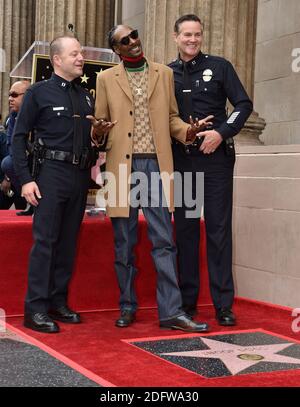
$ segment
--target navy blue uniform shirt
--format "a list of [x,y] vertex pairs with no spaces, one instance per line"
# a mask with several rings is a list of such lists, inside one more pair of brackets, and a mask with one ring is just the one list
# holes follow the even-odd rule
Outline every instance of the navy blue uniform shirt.
[[[33,181],[28,166],[26,154],[26,141],[30,132],[34,132],[35,139],[41,138],[46,146],[51,149],[69,152],[73,151],[74,120],[71,99],[68,90],[71,83],[53,73],[50,79],[32,85],[26,92],[23,99],[22,105],[17,118],[13,138],[13,157],[16,173],[22,185],[29,182]],[[84,142],[83,147],[87,147],[91,145],[90,136],[91,124],[86,115],[94,115],[94,102],[93,98],[89,92],[76,84],[75,88],[78,93],[78,107],[82,121],[83,136]]]
[[[231,63],[224,58],[203,54],[201,51],[195,58],[185,64],[190,78],[191,89],[184,89],[183,82],[183,61],[179,59],[169,64],[174,73],[175,87],[176,97],[178,105],[180,117],[183,118],[185,110],[184,105],[184,91],[188,91],[191,95],[192,99],[193,112],[189,113],[195,118],[202,119],[209,115],[214,115],[213,124],[213,128],[220,133],[224,140],[235,135],[241,130],[253,109],[252,103],[248,96]],[[227,117],[226,110],[226,102],[228,98],[234,109],[229,118]]]

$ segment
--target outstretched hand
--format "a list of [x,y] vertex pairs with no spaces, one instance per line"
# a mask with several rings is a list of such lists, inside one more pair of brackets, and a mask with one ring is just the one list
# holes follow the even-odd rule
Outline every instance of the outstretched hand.
[[112,122],[101,119],[97,120],[94,116],[90,115],[87,115],[86,118],[90,120],[94,130],[92,138],[96,145],[99,142],[98,137],[100,138],[110,131],[114,126],[117,122],[117,121]]
[[205,130],[207,127],[212,125],[212,120],[214,116],[210,115],[205,118],[200,120],[197,117],[194,121],[191,115],[189,118],[190,126],[187,131],[186,143],[187,142],[193,142],[199,132]]

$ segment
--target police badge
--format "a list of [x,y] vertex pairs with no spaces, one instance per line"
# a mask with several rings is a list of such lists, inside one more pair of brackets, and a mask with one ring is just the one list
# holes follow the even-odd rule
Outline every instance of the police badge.
[[203,80],[204,82],[208,82],[212,79],[213,73],[211,69],[205,69],[203,73]]

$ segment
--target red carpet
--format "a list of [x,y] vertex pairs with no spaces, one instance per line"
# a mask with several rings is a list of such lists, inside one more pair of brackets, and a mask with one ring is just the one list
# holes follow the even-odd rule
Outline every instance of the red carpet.
[[[87,313],[83,314],[84,324],[76,326],[60,324],[62,330],[60,334],[54,335],[39,334],[22,327],[22,318],[9,318],[8,323],[14,327],[20,329],[74,362],[90,372],[99,376],[102,381],[107,381],[117,386],[125,386],[134,387],[138,386],[199,387],[212,387],[216,386],[225,387],[258,386],[256,387],[274,386],[287,387],[300,385],[300,369],[296,370],[247,374],[225,377],[208,379],[161,359],[135,347],[125,341],[139,339],[168,338],[187,338],[194,335],[188,335],[175,331],[162,330],[158,328],[156,310],[143,310],[138,313],[137,321],[130,328],[120,329],[114,327],[114,321],[117,317],[118,313],[114,311],[108,311],[93,313]],[[293,333],[291,329],[292,318],[290,310],[249,301],[238,299],[234,308],[238,316],[238,326],[230,328],[221,328],[215,323],[213,310],[211,306],[199,306],[200,318],[209,322],[212,328],[212,333],[200,336],[207,339],[212,335],[223,333],[247,332],[253,330],[274,334],[287,340],[300,341],[299,333]]]
[[[70,305],[79,310],[94,310],[117,309],[119,291],[113,267],[113,237],[111,223],[108,218],[90,217],[86,216],[83,222],[80,235],[75,271],[70,290]],[[15,211],[0,211],[0,234],[5,243],[5,250],[2,249],[0,271],[0,308],[4,309],[7,315],[17,315],[23,313],[23,303],[26,287],[28,256],[32,243],[31,227],[32,223],[31,217],[19,217],[15,215]],[[155,291],[156,276],[150,252],[152,248],[147,236],[147,224],[142,216],[139,223],[139,240],[136,252],[139,272],[136,282],[136,286],[140,307],[156,307]],[[204,233],[202,233],[201,252],[203,260],[202,270],[201,293],[201,304],[211,304],[208,288],[208,282],[206,261]],[[204,232],[204,223],[201,228]]]
[[[79,366],[83,373],[91,378],[97,377],[97,384],[134,387],[140,386],[199,387],[279,386],[283,387],[300,386],[300,370],[289,366],[290,370],[272,371],[264,371],[254,374],[229,374],[212,378],[208,378],[160,357],[136,346],[133,342],[150,342],[157,338],[159,343],[166,343],[167,338],[174,339],[177,344],[195,336],[187,335],[177,331],[160,330],[158,326],[155,296],[155,273],[150,255],[151,245],[147,238],[146,222],[140,218],[140,237],[137,249],[137,262],[140,272],[137,281],[137,290],[140,306],[136,322],[129,328],[122,329],[114,327],[114,322],[118,315],[118,289],[113,267],[113,241],[110,221],[97,218],[85,218],[81,230],[75,274],[70,291],[70,305],[79,310],[86,310],[83,314],[83,324],[77,325],[60,324],[61,330],[59,334],[48,335],[33,332],[23,327],[22,318],[13,314],[22,314],[26,282],[28,256],[31,244],[31,219],[17,217],[13,211],[0,211],[0,232],[5,244],[5,250],[2,250],[0,276],[0,307],[6,311],[8,325],[28,335],[53,355],[70,365]],[[200,312],[199,319],[206,321],[211,325],[212,331],[206,335],[196,335],[197,341],[208,341],[219,335],[225,338],[230,347],[230,340],[235,335],[235,339],[247,335],[277,336],[270,343],[280,344],[282,342],[300,341],[300,333],[293,333],[291,327],[292,321],[291,310],[242,299],[237,299],[234,308],[238,318],[238,326],[231,328],[220,328],[216,323],[213,310],[208,292],[206,260],[203,261],[201,274],[202,284]],[[203,237],[200,248],[202,258],[205,259],[205,242]],[[293,352],[298,352],[298,345],[290,344]],[[288,357],[286,353],[278,351],[277,355]],[[195,362],[201,367],[204,359]],[[260,363],[265,370],[268,363]],[[300,362],[300,347],[297,358]],[[239,356],[249,358],[249,354]]]

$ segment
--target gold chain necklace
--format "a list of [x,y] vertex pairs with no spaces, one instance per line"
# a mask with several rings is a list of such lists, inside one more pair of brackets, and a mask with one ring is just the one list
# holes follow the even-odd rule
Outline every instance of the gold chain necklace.
[[146,62],[143,67],[144,68],[143,73],[143,74],[139,83],[136,83],[136,82],[133,77],[128,71],[126,68],[126,72],[131,81],[135,88],[134,90],[137,96],[139,96],[143,95],[143,92],[141,86],[143,82],[145,76],[146,70]]

